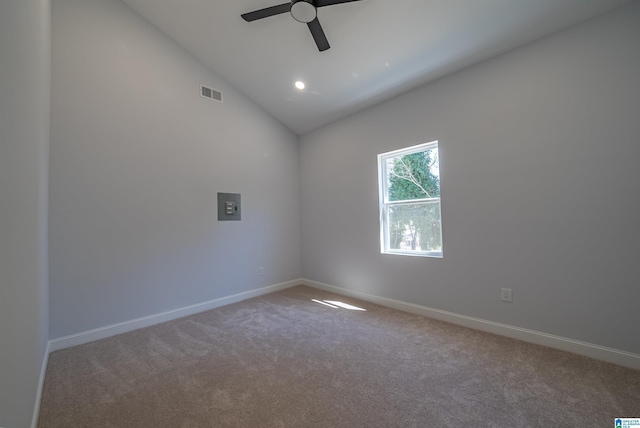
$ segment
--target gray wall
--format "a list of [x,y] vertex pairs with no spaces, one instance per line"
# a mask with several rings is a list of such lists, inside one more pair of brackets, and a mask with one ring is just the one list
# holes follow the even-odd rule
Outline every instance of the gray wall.
[[[51,339],[290,280],[300,276],[300,223],[297,137],[265,112],[212,73],[119,0],[55,0],[52,13],[52,113],[50,179],[50,275]],[[242,193],[243,212],[241,222],[217,222],[216,192]],[[224,92],[224,103],[218,103],[198,96],[201,82]],[[264,276],[258,276],[258,266],[264,266]]]
[[[427,85],[302,137],[300,151],[301,165],[303,272],[305,278],[372,294],[638,353],[640,349],[638,338],[640,290],[638,266],[640,235],[637,207],[640,149],[640,2],[631,5]],[[444,259],[379,255],[378,199],[376,154],[436,139],[440,141]],[[500,287],[513,288],[514,302],[510,304],[500,302]]]
[[0,138],[0,426],[10,428],[28,427],[31,423],[40,372],[44,360],[48,334],[47,251],[47,195],[49,135],[50,63],[50,0],[1,0],[0,5]]

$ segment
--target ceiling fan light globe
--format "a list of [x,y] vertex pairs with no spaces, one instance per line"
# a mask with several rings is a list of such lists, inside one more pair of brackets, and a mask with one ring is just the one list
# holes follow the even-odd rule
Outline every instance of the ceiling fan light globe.
[[311,3],[305,0],[298,0],[300,1],[293,2],[291,7],[290,12],[293,18],[297,21],[303,23],[308,23],[316,19],[317,15],[317,11],[315,6]]

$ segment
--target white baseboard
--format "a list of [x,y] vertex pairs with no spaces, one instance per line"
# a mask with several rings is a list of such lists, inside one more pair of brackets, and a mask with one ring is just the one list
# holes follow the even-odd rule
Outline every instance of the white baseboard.
[[37,428],[38,423],[40,406],[42,395],[43,387],[48,363],[48,359],[50,351],[50,342],[48,342],[45,351],[41,368],[39,380],[35,399],[34,408],[31,425],[31,428]]
[[301,284],[301,279],[293,280],[240,293],[204,302],[156,314],[107,326],[62,337],[50,340],[49,343],[49,351],[53,352],[62,349],[94,341],[168,321],[198,313],[244,300],[292,287]]
[[396,300],[356,291],[303,278],[300,278],[220,298],[173,310],[50,340],[47,346],[47,355],[44,359],[38,393],[38,403],[46,368],[48,353],[54,351],[94,341],[212,309],[302,284],[312,287],[356,298],[399,310],[428,317],[475,329],[558,349],[640,370],[640,355],[624,351],[541,332],[508,325]]
[[312,287],[356,298],[402,311],[416,314],[483,331],[561,350],[604,361],[635,369],[640,370],[640,355],[624,351],[532,330],[517,327],[436,309],[356,291],[303,278],[300,283]]

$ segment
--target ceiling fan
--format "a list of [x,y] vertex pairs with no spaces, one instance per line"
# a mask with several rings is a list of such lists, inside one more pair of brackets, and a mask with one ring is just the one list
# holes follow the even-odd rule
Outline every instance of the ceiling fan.
[[362,0],[292,0],[289,2],[257,10],[240,15],[245,21],[249,22],[264,18],[289,12],[296,21],[307,24],[317,46],[320,51],[324,51],[330,48],[330,46],[319,21],[317,17],[317,8],[356,1]]

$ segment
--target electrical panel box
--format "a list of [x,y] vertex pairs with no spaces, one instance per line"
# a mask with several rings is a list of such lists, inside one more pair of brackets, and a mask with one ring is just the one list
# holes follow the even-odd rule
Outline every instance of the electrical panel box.
[[241,195],[232,193],[217,193],[218,211],[218,221],[241,221]]

